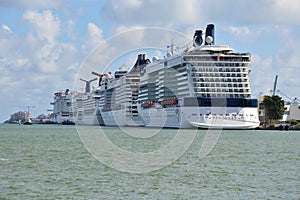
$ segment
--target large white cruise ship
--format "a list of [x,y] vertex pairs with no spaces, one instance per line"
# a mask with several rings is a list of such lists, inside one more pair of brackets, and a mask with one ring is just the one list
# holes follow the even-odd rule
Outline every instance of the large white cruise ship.
[[137,106],[139,115],[142,117],[145,126],[181,128],[191,128],[195,127],[200,128],[235,129],[248,129],[257,127],[259,124],[257,106],[258,106],[257,99],[251,98],[251,93],[249,77],[249,68],[251,61],[251,55],[248,53],[235,53],[233,49],[228,46],[214,45],[214,25],[209,23],[204,34],[199,30],[194,33],[194,46],[178,54],[174,54],[171,50],[164,59],[153,58],[151,63],[144,67],[140,77],[138,100]]
[[137,103],[139,84],[141,72],[146,65],[151,62],[147,59],[145,59],[145,54],[140,54],[133,68],[129,71],[123,68],[120,69],[120,71],[116,71],[112,76],[110,72],[100,75],[99,86],[97,92],[100,96],[100,100],[98,105],[103,121],[106,126],[144,126],[144,122],[138,112],[137,107]]

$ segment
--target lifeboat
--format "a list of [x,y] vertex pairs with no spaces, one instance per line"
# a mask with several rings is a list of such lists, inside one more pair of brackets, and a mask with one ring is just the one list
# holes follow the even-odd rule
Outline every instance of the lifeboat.
[[176,98],[172,98],[174,99],[166,99],[161,102],[162,106],[172,106],[177,105],[178,102]]
[[155,105],[155,101],[148,101],[143,103],[140,105],[144,108],[148,108],[156,106]]

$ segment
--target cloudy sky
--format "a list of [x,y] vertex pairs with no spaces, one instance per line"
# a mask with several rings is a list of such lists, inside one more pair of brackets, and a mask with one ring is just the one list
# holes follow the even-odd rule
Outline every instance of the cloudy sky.
[[[268,94],[272,88],[275,74],[279,75],[278,88],[285,99],[300,97],[299,87],[300,83],[300,0],[258,0],[254,1],[244,0],[184,0],[167,0],[163,1],[155,0],[114,0],[106,1],[88,0],[66,1],[54,0],[0,0],[0,118],[0,122],[9,118],[10,114],[16,111],[27,109],[19,106],[31,105],[36,107],[30,110],[34,116],[41,113],[48,114],[47,109],[51,108],[50,103],[54,92],[68,88],[72,89],[75,80],[82,64],[94,48],[98,45],[109,48],[114,44],[114,49],[121,47],[130,50],[130,43],[135,43],[134,47],[143,46],[146,34],[124,34],[123,42],[113,43],[108,41],[115,36],[130,30],[147,30],[147,28],[152,27],[177,31],[187,36],[192,36],[195,29],[204,29],[208,23],[214,23],[216,27],[216,43],[229,45],[239,52],[250,52],[252,56],[252,61],[251,83],[253,96],[257,97],[260,93]],[[160,35],[152,34],[151,42],[162,40]],[[165,48],[166,44],[162,44],[160,48]]]

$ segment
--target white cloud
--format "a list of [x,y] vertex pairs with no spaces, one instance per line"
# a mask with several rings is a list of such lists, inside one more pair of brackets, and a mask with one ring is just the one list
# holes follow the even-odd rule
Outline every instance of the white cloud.
[[300,23],[300,16],[299,11],[300,5],[300,1],[294,0],[295,1],[277,0],[272,2],[273,3],[271,7],[271,13],[268,14],[271,14],[273,16],[279,16],[281,17],[276,17],[277,22],[280,23],[294,23],[299,25]]
[[100,28],[95,24],[91,22],[90,21],[87,25],[87,30],[86,35],[82,43],[82,49],[86,52],[88,52],[92,50],[95,46],[103,42],[104,42],[103,35],[103,30]]
[[87,28],[88,34],[87,38],[88,36],[88,41],[91,45],[95,45],[103,41],[103,30],[93,23],[89,22],[91,23],[88,23]]
[[237,27],[231,26],[226,30],[229,30],[232,34],[239,35],[246,35],[250,34],[250,30],[246,27]]
[[46,39],[49,42],[54,42],[55,38],[60,34],[60,20],[57,16],[53,15],[52,11],[50,10],[45,10],[41,12],[35,11],[28,11],[23,15],[23,19],[29,22],[38,38],[42,40]]
[[67,25],[67,34],[70,39],[74,40],[76,39],[75,30],[75,25],[76,25],[74,21],[75,20],[68,20]]
[[134,7],[132,8],[140,7],[142,4],[142,0],[127,0],[126,2],[129,7]]
[[[64,42],[60,40],[61,34],[61,19],[50,10],[43,10],[39,11],[26,11],[23,15],[23,21],[28,22],[24,25],[29,25],[29,31],[25,34],[14,33],[10,28],[9,24],[2,25],[0,29],[0,95],[7,97],[0,101],[0,104],[9,106],[32,104],[33,100],[35,105],[45,112],[46,108],[50,108],[49,102],[51,101],[52,93],[58,90],[66,88],[71,88],[74,76],[78,68],[78,64],[81,60],[82,55],[80,55],[75,44]],[[6,108],[8,113],[13,112]],[[10,115],[5,116],[0,116],[6,118]]]
[[264,95],[268,95],[270,90],[272,87],[274,75],[278,73],[274,71],[273,65],[274,65],[273,59],[272,57],[262,58],[258,55],[253,54],[255,55],[252,55],[252,68],[250,76],[251,88],[252,86],[252,92],[253,96],[258,96],[261,91]]
[[7,32],[12,32],[11,28],[7,25],[6,24],[2,24],[1,27],[1,29]]
[[[298,37],[297,30],[295,33],[289,29],[282,27],[275,27],[274,31],[275,30],[281,31],[278,37],[279,46],[280,48],[272,55],[268,57],[264,58],[258,55],[253,55],[252,72],[252,77],[251,82],[254,93],[252,94],[257,95],[260,91],[267,95],[269,91],[273,89],[274,79],[275,75],[279,75],[277,89],[283,93],[293,98],[298,95],[299,99],[299,89],[300,59],[299,55],[300,49],[300,40]],[[283,97],[287,100],[289,99]]]
[[230,26],[225,28],[225,30],[229,32],[233,35],[239,40],[245,42],[252,42],[256,40],[260,36],[261,32],[262,31],[258,29],[252,30],[251,31],[248,27],[244,26],[239,27],[233,26]]
[[7,7],[15,8],[28,9],[33,9],[40,8],[38,9],[45,8],[57,8],[62,7],[62,1],[56,0],[42,0],[44,1],[38,0],[28,0],[24,1],[20,0],[1,0],[0,2],[0,6]]
[[176,26],[176,24],[190,24],[194,23],[200,19],[194,14],[198,12],[199,5],[203,1],[188,0],[184,1],[176,0],[166,0],[162,2],[158,0],[140,1],[135,1],[135,0],[127,2],[127,1],[114,0],[112,1],[108,1],[103,9],[103,14],[117,23],[117,25],[121,25],[129,26],[133,25],[150,26],[162,26],[160,25],[169,26]]
[[298,10],[300,7],[300,1],[271,0],[260,0],[254,1],[242,0],[238,1],[234,0],[221,1],[217,0],[212,0],[208,1],[202,0],[188,0],[184,1],[180,0],[166,0],[162,2],[158,0],[140,1],[130,1],[130,2],[119,0],[108,1],[103,9],[104,15],[119,25],[121,24],[126,25],[161,26],[175,27],[187,25],[202,25],[208,22],[222,22],[244,24],[258,24],[275,23],[300,24],[300,14]]

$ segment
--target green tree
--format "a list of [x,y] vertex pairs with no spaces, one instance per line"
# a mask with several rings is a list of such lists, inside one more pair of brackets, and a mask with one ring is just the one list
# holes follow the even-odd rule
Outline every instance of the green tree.
[[280,96],[276,95],[272,96],[266,96],[268,95],[264,96],[263,105],[264,103],[265,113],[266,118],[269,122],[270,125],[273,122],[271,121],[282,119],[284,111],[285,111],[284,106],[284,102]]

